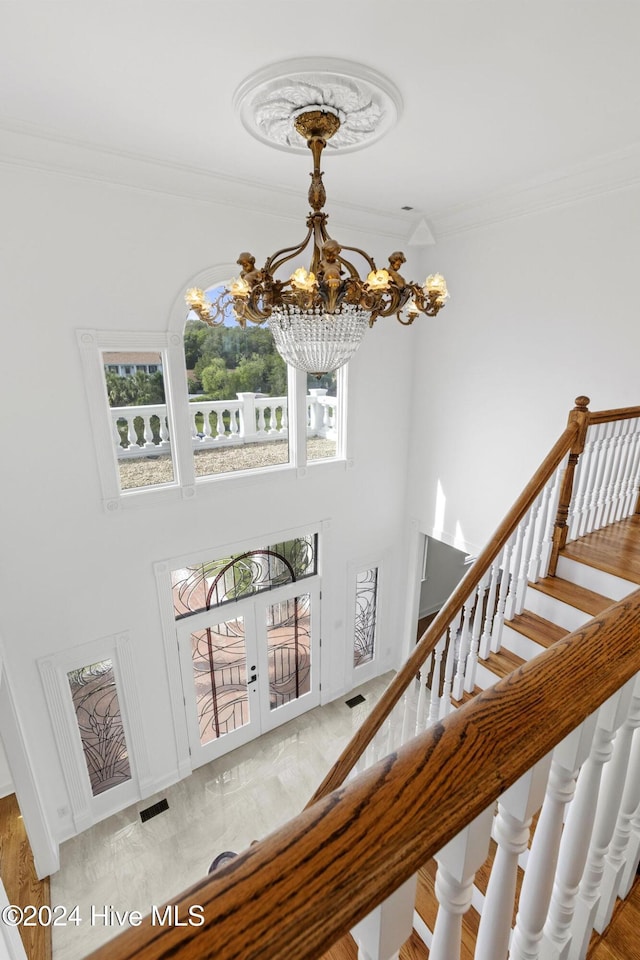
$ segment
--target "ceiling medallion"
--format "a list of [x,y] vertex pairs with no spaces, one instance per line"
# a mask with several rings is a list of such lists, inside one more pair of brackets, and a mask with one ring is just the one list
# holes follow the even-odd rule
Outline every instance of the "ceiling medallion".
[[[443,276],[431,274],[422,285],[406,281],[399,272],[406,260],[402,251],[391,252],[387,268],[378,269],[372,257],[361,249],[340,243],[327,233],[328,216],[323,210],[326,198],[320,162],[323,149],[343,136],[344,149],[354,149],[382,136],[385,113],[380,104],[343,81],[340,86],[335,83],[336,74],[329,71],[327,79],[316,69],[314,83],[287,85],[288,96],[275,96],[275,88],[263,79],[257,86],[254,77],[241,86],[240,103],[248,102],[250,91],[262,91],[251,101],[258,105],[252,116],[263,118],[254,132],[269,130],[274,138],[258,137],[284,149],[310,150],[314,161],[308,198],[311,209],[306,221],[307,233],[301,242],[270,254],[260,269],[253,254],[245,250],[236,260],[242,272],[211,302],[202,290],[194,287],[186,292],[186,302],[201,320],[212,326],[223,324],[232,311],[240,324],[268,322],[277,349],[286,362],[318,377],[344,365],[356,351],[365,333],[378,317],[395,316],[403,325],[410,325],[421,313],[434,317],[450,297]],[[354,256],[362,262],[363,279],[353,261]]]
[[259,71],[247,78],[234,93],[234,105],[245,127],[254,137],[277,148],[300,153],[306,153],[305,143],[294,133],[294,121],[300,113],[315,109],[334,114],[340,120],[340,129],[334,135],[329,146],[341,153],[357,150],[378,140],[395,124],[402,111],[402,98],[394,84],[375,70],[346,60],[323,58],[308,58],[286,61]]

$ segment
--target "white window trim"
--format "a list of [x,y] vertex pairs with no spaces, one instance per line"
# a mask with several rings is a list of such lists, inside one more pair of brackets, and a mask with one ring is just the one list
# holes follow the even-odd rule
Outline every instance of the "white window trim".
[[[306,373],[288,366],[288,388],[289,420],[296,425],[289,433],[289,461],[285,464],[196,478],[193,457],[188,385],[184,359],[183,335],[186,316],[184,293],[190,286],[198,286],[205,289],[225,281],[237,270],[237,266],[226,264],[207,268],[194,276],[181,288],[170,310],[168,330],[164,332],[77,330],[76,335],[82,362],[92,435],[96,453],[104,509],[111,513],[121,509],[153,504],[165,500],[194,498],[197,492],[228,484],[252,483],[271,474],[289,474],[301,480],[309,471],[352,468],[355,464],[350,452],[348,385],[348,364],[337,372],[340,401],[336,457],[306,461]],[[122,491],[117,460],[114,454],[112,430],[105,388],[103,356],[104,352],[159,352],[161,357],[174,475],[174,482]]]
[[80,832],[122,808],[117,795],[111,798],[113,802],[109,806],[109,790],[102,794],[98,803],[92,793],[67,675],[71,670],[108,659],[113,662],[116,686],[130,759],[132,780],[136,788],[136,799],[148,796],[153,792],[154,786],[151,775],[133,658],[128,633],[124,632],[95,640],[40,659],[38,663],[70,803],[75,830]]
[[[187,387],[182,338],[175,334],[122,331],[99,331],[77,330],[77,339],[82,360],[91,426],[98,466],[104,507],[109,512],[115,512],[126,506],[155,502],[159,499],[182,497],[186,499],[195,496],[195,480],[190,441],[191,437],[187,409],[184,417],[180,418],[181,408],[175,397],[182,385],[186,396]],[[113,447],[112,427],[105,387],[103,355],[104,351],[156,351],[160,353],[164,370],[165,396],[172,447],[174,481],[163,485],[122,491],[120,484],[118,466]]]
[[[351,676],[351,688],[385,672],[388,667],[388,658],[386,646],[387,636],[386,623],[387,617],[385,556],[372,555],[362,560],[351,562],[348,568],[348,581],[347,602],[348,606],[346,623],[350,625],[350,641],[346,653],[348,660],[346,667],[347,676]],[[376,623],[374,645],[374,656],[372,660],[357,667],[353,664],[356,608],[357,576],[361,573],[377,567]]]

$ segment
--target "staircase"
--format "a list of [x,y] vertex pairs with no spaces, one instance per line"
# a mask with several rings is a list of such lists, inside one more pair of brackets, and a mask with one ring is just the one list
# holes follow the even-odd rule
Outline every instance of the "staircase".
[[[478,663],[475,688],[453,704],[460,706],[511,672],[599,614],[616,601],[634,592],[640,585],[640,515],[636,514],[605,529],[591,533],[561,549],[557,569],[558,575],[528,584],[524,609],[510,620],[505,620],[502,633],[502,648]],[[616,911],[611,924],[603,936],[594,935],[587,957],[593,960],[640,960],[640,927],[634,926],[640,919],[640,887],[637,883],[627,911]],[[488,858],[476,874],[474,899],[462,922],[461,960],[473,960],[482,904],[485,896],[496,851],[495,841],[491,840]],[[432,859],[419,873],[415,912],[429,933],[433,931],[438,909],[434,886],[437,863]],[[519,865],[513,920],[516,924],[518,900],[525,870]],[[429,957],[429,949],[420,941],[422,948],[421,957]],[[536,833],[534,821],[530,838]],[[526,855],[520,859],[526,866]]]

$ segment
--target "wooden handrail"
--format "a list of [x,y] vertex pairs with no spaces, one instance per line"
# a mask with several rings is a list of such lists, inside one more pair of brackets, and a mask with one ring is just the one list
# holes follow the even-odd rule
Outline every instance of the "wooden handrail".
[[308,807],[342,784],[432,651],[445,630],[457,615],[505,544],[576,440],[579,429],[578,423],[572,421],[568,425],[493,535],[420,639],[408,659],[392,680],[364,722],[347,745],[309,802]]
[[617,421],[625,419],[631,419],[640,418],[640,406],[635,407],[621,408],[599,411],[589,411],[589,425]]
[[213,878],[197,883],[176,900],[177,915],[186,925],[192,905],[203,907],[203,926],[153,926],[149,918],[91,954],[87,960],[295,960],[314,960],[379,904],[597,708],[640,671],[640,594],[638,590],[524,665],[431,728],[240,855]]

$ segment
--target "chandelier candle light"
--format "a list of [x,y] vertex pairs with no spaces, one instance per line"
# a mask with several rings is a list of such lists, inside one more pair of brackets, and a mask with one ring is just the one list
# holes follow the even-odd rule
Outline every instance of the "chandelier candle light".
[[[202,289],[188,289],[185,297],[187,305],[206,323],[215,327],[223,322],[231,306],[240,325],[269,323],[277,350],[288,364],[319,377],[344,365],[356,351],[366,331],[379,318],[395,314],[400,323],[410,326],[420,313],[435,317],[449,296],[444,278],[439,274],[428,276],[423,285],[406,282],[398,271],[406,260],[401,250],[391,253],[387,269],[377,269],[374,259],[361,249],[341,245],[329,236],[326,227],[328,216],[323,210],[326,198],[319,161],[327,142],[339,129],[341,119],[327,108],[304,110],[295,119],[295,128],[306,140],[313,157],[313,170],[308,198],[312,209],[307,218],[307,235],[299,245],[282,249],[270,256],[260,270],[256,268],[254,255],[242,252],[237,261],[241,268],[240,277],[232,280],[215,300],[209,301]],[[304,253],[311,243],[309,269],[298,267],[287,279],[277,279],[277,272]],[[368,272],[364,281],[348,255],[355,254],[367,264]]]

